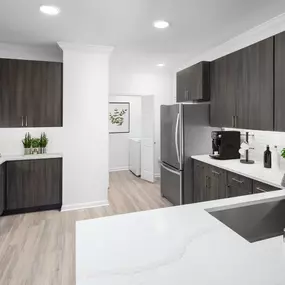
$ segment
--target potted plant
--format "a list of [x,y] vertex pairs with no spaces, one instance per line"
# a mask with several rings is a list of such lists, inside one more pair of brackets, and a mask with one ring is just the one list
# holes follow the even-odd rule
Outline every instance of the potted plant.
[[26,133],[24,139],[22,141],[24,148],[24,154],[27,155],[31,154],[32,139],[30,133],[28,133],[30,132]]
[[[285,187],[285,173],[281,182],[281,186]],[[283,148],[281,152],[282,159],[283,157],[285,160],[285,148]]]
[[42,134],[41,132],[40,143],[40,153],[42,154],[46,153],[46,148],[48,143],[48,139],[45,132],[43,132]]
[[32,143],[31,141],[32,149],[32,153],[34,154],[38,154],[39,152],[40,143],[40,139],[38,138],[32,138]]

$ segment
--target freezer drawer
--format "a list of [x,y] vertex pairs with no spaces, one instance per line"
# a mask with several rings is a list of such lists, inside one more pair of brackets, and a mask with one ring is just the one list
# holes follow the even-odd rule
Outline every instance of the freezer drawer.
[[182,203],[181,198],[182,200],[182,172],[168,167],[163,164],[161,164],[161,195],[164,197],[174,205],[181,205]]

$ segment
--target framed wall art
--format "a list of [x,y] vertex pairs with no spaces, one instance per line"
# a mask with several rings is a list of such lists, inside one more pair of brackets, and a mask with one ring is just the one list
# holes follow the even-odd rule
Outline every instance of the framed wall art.
[[130,103],[128,102],[109,102],[109,132],[110,134],[123,133],[129,133],[130,131]]

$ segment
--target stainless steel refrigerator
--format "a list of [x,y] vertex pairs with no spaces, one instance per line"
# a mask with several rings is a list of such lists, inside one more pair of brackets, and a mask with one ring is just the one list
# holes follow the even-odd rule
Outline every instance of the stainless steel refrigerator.
[[191,157],[192,155],[207,154],[212,152],[212,146],[211,133],[213,129],[209,124],[210,107],[209,103],[188,104],[165,105],[161,105],[161,192],[162,196],[175,205],[187,204],[194,202],[193,181],[193,163]]

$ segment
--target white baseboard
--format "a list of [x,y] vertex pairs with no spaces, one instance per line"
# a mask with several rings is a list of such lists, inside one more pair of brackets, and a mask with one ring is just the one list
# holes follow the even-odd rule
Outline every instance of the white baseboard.
[[123,167],[110,168],[109,171],[109,172],[113,172],[124,171],[129,170],[129,167],[127,166],[125,166]]
[[97,201],[85,203],[81,203],[68,205],[63,205],[61,209],[62,212],[68,211],[72,211],[76,210],[92,208],[104,206],[108,206],[109,204],[108,200],[105,200],[101,201]]
[[156,173],[155,176],[155,178],[160,178],[160,173]]

